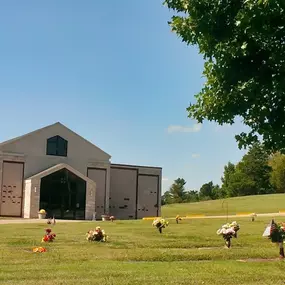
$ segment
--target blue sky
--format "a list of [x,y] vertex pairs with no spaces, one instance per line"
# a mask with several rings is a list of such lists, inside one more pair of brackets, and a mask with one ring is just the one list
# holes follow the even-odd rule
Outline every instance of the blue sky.
[[32,0],[2,0],[0,4],[0,88],[2,119],[0,123],[0,142],[55,122],[59,121],[111,154],[113,163],[122,163],[159,166],[163,167],[163,189],[166,190],[176,177],[183,177],[187,182],[187,189],[198,189],[202,184],[211,180],[219,184],[224,165],[229,161],[237,162],[244,152],[238,149],[233,135],[243,129],[241,123],[231,127],[218,127],[213,123],[205,123],[201,127],[187,117],[186,108],[203,85],[203,60],[196,47],[187,47],[170,29],[167,23],[173,13],[162,5],[162,1],[146,0],[142,1],[126,0],[95,1],[55,0],[44,1]]

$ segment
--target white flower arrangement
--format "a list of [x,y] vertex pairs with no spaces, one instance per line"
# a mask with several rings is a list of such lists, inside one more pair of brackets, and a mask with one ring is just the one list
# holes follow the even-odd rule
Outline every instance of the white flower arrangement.
[[217,231],[217,235],[222,235],[225,241],[227,247],[230,248],[231,244],[231,238],[233,237],[237,238],[237,233],[240,228],[239,224],[235,221],[234,222],[225,224],[219,229]]
[[152,224],[152,226],[154,226],[158,229],[160,233],[162,233],[162,229],[169,225],[169,222],[164,219],[160,218],[158,218],[154,220]]

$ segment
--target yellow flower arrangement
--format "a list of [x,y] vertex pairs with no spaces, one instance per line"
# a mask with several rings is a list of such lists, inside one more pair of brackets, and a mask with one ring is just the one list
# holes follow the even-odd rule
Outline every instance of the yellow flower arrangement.
[[164,219],[160,218],[158,218],[154,220],[152,224],[154,226],[158,229],[160,233],[162,233],[162,229],[166,227],[167,225],[168,227],[169,222]]
[[175,219],[177,224],[180,223],[178,222],[182,220],[182,219],[178,214]]

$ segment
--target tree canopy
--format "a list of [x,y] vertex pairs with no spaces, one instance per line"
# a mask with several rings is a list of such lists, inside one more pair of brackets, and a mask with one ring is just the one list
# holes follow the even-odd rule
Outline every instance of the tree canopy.
[[203,184],[200,189],[199,193],[200,199],[204,200],[209,199],[215,199],[220,198],[220,189],[219,185],[214,185],[212,181],[209,182],[204,184]]
[[249,195],[256,195],[260,194],[273,193],[273,188],[270,182],[271,168],[268,163],[269,159],[269,155],[267,153],[264,149],[263,145],[256,143],[249,149],[248,153],[244,155],[241,161],[235,166],[231,163],[225,166],[224,171],[224,177],[222,177],[222,188],[225,192],[225,195],[229,197]]
[[169,190],[165,192],[163,196],[162,197],[162,204],[181,203],[185,200],[186,196],[185,186],[186,182],[183,178],[177,178],[171,186]]
[[235,135],[240,148],[250,146],[262,137],[265,148],[269,150],[285,152],[285,118],[284,114],[285,106],[285,1],[269,0],[165,0],[166,6],[176,12],[170,23],[173,31],[188,45],[197,45],[205,61],[203,73],[207,81],[202,89],[196,96],[196,102],[191,104],[188,108],[189,116],[201,123],[205,120],[214,121],[220,124],[233,124],[236,117],[241,117],[245,125],[249,126],[249,132]]
[[162,205],[176,203],[196,202],[200,200],[200,197],[198,191],[194,190],[186,191],[185,189],[186,181],[182,178],[177,178],[174,182],[170,187],[168,191],[165,192],[162,196]]
[[280,153],[276,153],[271,157],[269,161],[269,165],[271,166],[272,170],[270,179],[271,183],[275,188],[277,193],[284,193],[285,191],[285,155],[284,155]]
[[232,177],[235,173],[235,165],[233,163],[229,162],[228,162],[228,164],[224,166],[224,170],[223,177],[221,177],[222,185],[221,190],[223,194],[224,197],[228,195],[231,191],[229,187],[230,187],[231,179]]

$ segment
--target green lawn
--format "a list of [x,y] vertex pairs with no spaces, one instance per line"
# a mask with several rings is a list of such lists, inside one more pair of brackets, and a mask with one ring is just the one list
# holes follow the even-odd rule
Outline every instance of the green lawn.
[[[39,241],[44,233],[45,225],[34,224],[0,225],[0,285],[28,285],[32,284],[49,285],[66,284],[70,285],[93,284],[114,284],[118,285],[137,284],[230,284],[284,284],[283,274],[285,267],[285,261],[245,263],[236,260],[246,258],[273,258],[278,256],[278,248],[266,239],[261,237],[264,229],[269,220],[258,219],[254,223],[246,219],[239,219],[241,227],[238,239],[233,239],[233,248],[229,250],[223,248],[223,239],[216,235],[216,231],[225,220],[186,220],[177,226],[172,219],[168,227],[161,236],[157,230],[151,227],[151,221],[128,221],[106,222],[58,223],[53,229],[58,236],[54,243],[46,245],[48,252],[44,253],[31,253],[32,247],[42,245]],[[88,243],[85,239],[85,233],[91,228],[99,224],[105,229],[110,238],[108,243]],[[206,247],[217,247],[212,249],[206,249]]]
[[246,196],[242,197],[230,198],[222,200],[213,200],[195,203],[175,204],[167,205],[162,207],[162,215],[165,217],[174,217],[178,214],[182,216],[194,214],[217,215],[226,215],[227,204],[229,214],[235,214],[241,212],[269,213],[275,213],[281,210],[285,210],[285,194],[273,194],[271,195]]

